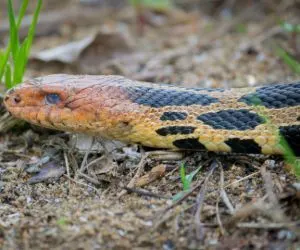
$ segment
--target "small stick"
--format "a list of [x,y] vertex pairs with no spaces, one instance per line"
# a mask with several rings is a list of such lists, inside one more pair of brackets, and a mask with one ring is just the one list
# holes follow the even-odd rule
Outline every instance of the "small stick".
[[72,178],[65,174],[64,175],[65,177],[70,180],[79,185],[80,185],[90,188],[95,191],[95,193],[98,195],[99,199],[101,195],[98,190],[99,189],[97,189],[94,187],[88,184],[80,182]]
[[219,206],[220,196],[218,196],[216,204],[216,216],[219,228],[220,228],[221,235],[225,235],[225,230],[223,226],[223,224],[221,220],[221,218],[219,210]]
[[144,189],[138,188],[130,188],[126,186],[121,187],[126,190],[128,192],[136,193],[136,194],[144,196],[152,197],[162,199],[167,199],[167,200],[171,199],[171,197],[160,195],[149,191]]
[[80,169],[80,172],[83,172],[86,167],[85,166],[87,163],[87,159],[89,155],[89,153],[90,153],[95,141],[95,137],[93,137],[92,140],[91,144],[89,148],[86,152],[82,161]]
[[[67,175],[70,179],[71,178],[70,174],[69,161],[67,155],[66,151],[65,153],[64,151],[64,158],[66,167]],[[68,190],[70,193],[71,189],[71,183],[69,179],[68,181],[68,189],[70,190]]]
[[231,214],[233,214],[235,210],[228,197],[226,192],[224,188],[224,173],[223,166],[224,165],[220,164],[221,168],[220,175],[220,196],[225,204],[229,210]]
[[89,176],[90,175],[85,174],[81,172],[78,172],[78,175],[84,178],[88,181],[94,184],[95,185],[99,185],[100,184],[98,180]]
[[237,227],[242,228],[246,228],[263,229],[277,229],[284,228],[297,227],[300,223],[299,219],[298,221],[291,222],[285,223],[237,223]]
[[[153,151],[144,153],[137,167],[137,170],[134,176],[130,181],[127,186],[129,188],[133,188],[137,180],[141,175],[144,169],[144,168],[147,158],[155,157],[157,159],[161,160],[165,159],[170,160],[175,160],[182,159],[183,155],[182,153],[178,152],[167,152],[166,154],[166,151]],[[123,190],[118,196],[119,198],[125,194],[126,194],[126,190]],[[162,156],[163,154],[165,157],[164,159]]]
[[196,228],[196,235],[197,239],[202,240],[203,240],[204,236],[204,229],[203,224],[201,221],[201,213],[205,197],[206,194],[208,181],[210,177],[213,173],[217,166],[219,165],[217,161],[215,160],[214,160],[211,165],[210,170],[206,177],[205,176],[204,184],[201,188],[197,196],[196,201],[196,205],[197,209],[194,218],[194,220]]

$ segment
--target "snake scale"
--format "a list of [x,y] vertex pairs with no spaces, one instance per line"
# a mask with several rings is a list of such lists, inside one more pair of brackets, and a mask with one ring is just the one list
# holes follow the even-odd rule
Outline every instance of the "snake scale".
[[157,84],[135,81],[119,76],[64,75],[60,74],[42,77],[29,80],[8,91],[4,99],[4,103],[9,112],[16,117],[41,126],[66,131],[81,132],[106,138],[158,148],[188,150],[205,150],[219,152],[227,152],[261,154],[282,154],[282,150],[279,144],[279,131],[286,140],[296,155],[300,155],[300,82],[286,83],[277,83],[261,87],[226,89],[190,88],[178,87],[166,84]]

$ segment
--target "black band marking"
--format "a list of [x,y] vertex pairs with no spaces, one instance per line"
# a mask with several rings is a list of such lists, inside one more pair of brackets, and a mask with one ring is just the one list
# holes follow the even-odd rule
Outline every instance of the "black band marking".
[[187,116],[187,113],[183,112],[164,112],[162,116],[160,118],[161,121],[170,121],[181,120],[185,120]]
[[205,106],[216,103],[220,101],[216,98],[212,97],[208,95],[202,94],[194,93],[190,91],[180,91],[173,89],[164,89],[156,88],[144,87],[138,86],[140,87],[126,87],[126,91],[130,100],[141,105],[144,105],[157,108],[167,106],[187,106],[195,104]]
[[300,104],[300,83],[284,84],[278,84],[274,85],[266,86],[256,89],[256,92],[246,95],[240,98],[239,101],[245,103],[249,105],[262,105],[268,108],[281,108],[295,106]]
[[239,153],[243,153],[247,154],[248,153],[257,154],[261,154],[261,148],[254,140],[250,139],[245,139],[234,138],[230,139],[227,139],[229,140],[225,141],[226,144],[231,147],[232,151],[232,152]]
[[244,109],[239,110],[227,109],[229,110],[224,110],[216,112],[212,112],[204,114],[201,115],[196,118],[200,120],[206,124],[209,125],[215,129],[238,130],[242,130],[253,129],[257,126],[263,123],[264,123],[264,119],[257,114]]
[[300,125],[292,125],[290,126],[284,126],[279,128],[281,134],[285,140],[286,140],[290,147],[293,151],[295,155],[300,156]]
[[206,147],[197,140],[199,139],[193,138],[189,138],[187,139],[183,139],[175,140],[173,143],[173,145],[180,149],[193,150],[206,150]]
[[172,135],[181,134],[189,134],[193,133],[196,128],[197,127],[189,126],[169,126],[167,127],[163,127],[159,129],[156,130],[156,133],[162,136]]

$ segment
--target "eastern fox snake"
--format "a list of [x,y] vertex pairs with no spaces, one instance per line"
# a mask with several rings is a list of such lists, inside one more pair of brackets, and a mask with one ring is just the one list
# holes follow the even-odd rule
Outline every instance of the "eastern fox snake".
[[283,153],[279,144],[279,131],[296,154],[300,156],[300,82],[289,83],[278,83],[262,87],[231,89],[184,88],[165,84],[156,84],[134,81],[118,76],[86,76],[64,75],[51,75],[27,81],[8,91],[4,99],[4,103],[10,113],[31,123],[45,127],[68,131],[81,132],[132,143],[137,143],[147,146],[159,148],[191,150],[206,150],[220,152],[279,154]]

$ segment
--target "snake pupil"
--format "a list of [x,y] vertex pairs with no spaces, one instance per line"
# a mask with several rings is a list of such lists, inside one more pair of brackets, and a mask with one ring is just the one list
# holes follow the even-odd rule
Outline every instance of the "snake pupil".
[[51,105],[59,103],[61,100],[60,96],[59,95],[54,93],[49,93],[51,94],[47,94],[45,98],[46,104],[50,104]]

